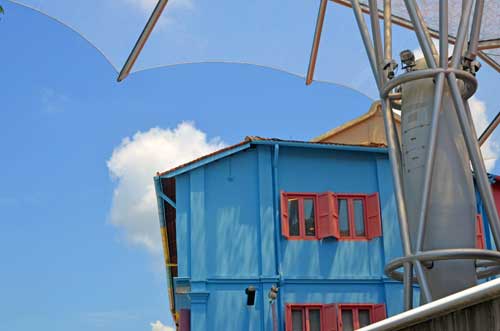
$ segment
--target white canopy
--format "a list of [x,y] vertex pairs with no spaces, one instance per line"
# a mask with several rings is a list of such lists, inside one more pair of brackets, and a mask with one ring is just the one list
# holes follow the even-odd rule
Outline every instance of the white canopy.
[[[320,0],[295,0],[291,1],[263,0],[244,1],[226,0],[170,0],[134,67],[133,71],[187,63],[216,62],[247,63],[276,69],[304,77],[307,71]],[[79,33],[100,51],[117,70],[122,67],[156,4],[155,0],[10,0],[10,2],[35,9],[61,22]],[[314,78],[318,81],[328,81],[353,88],[375,98],[378,94],[370,71],[368,62],[351,9],[338,4],[349,5],[349,0],[334,0],[328,4]],[[481,58],[500,72],[500,0],[485,0],[486,4],[481,42]],[[397,28],[394,32],[394,50],[417,49],[418,45],[414,34],[403,28]],[[436,32],[438,21],[438,0],[417,0],[430,28]],[[403,0],[393,0],[394,23],[411,28]],[[461,6],[462,0],[450,0],[450,32],[454,33],[457,25],[457,12]],[[367,0],[361,0],[365,6]]]

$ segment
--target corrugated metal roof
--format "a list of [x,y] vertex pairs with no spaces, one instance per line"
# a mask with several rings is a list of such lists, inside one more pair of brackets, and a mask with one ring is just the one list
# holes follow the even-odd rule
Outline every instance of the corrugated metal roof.
[[370,147],[357,145],[341,144],[294,140],[285,140],[277,138],[268,138],[256,136],[247,136],[243,141],[216,151],[175,167],[163,172],[157,172],[157,176],[161,177],[164,176],[171,177],[198,167],[204,164],[209,163],[248,148],[252,145],[265,144],[271,145],[273,144],[286,145],[291,147],[314,148],[319,148],[365,152],[386,153],[387,149],[379,146],[374,146]]

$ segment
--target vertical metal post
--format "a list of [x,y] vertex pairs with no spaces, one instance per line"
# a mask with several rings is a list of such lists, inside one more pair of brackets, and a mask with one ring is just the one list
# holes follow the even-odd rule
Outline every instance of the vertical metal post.
[[392,13],[392,0],[384,0],[384,56],[386,65],[392,58],[392,21],[391,17]]
[[384,50],[383,49],[380,31],[380,27],[378,15],[378,11],[377,0],[369,0],[370,16],[370,20],[372,31],[372,37],[375,50],[375,56],[377,64],[378,78],[380,82],[380,86],[382,86],[386,80],[384,73],[383,66],[383,58],[384,58],[383,54]]
[[469,24],[472,7],[472,0],[463,0],[463,11],[460,20],[456,40],[451,63],[451,67],[457,69],[461,61],[462,54],[466,38]]
[[432,41],[427,39],[428,34],[427,28],[418,13],[417,6],[415,0],[405,0],[405,4],[409,14],[411,20],[414,26],[416,35],[420,45],[426,61],[428,68],[436,68],[436,62],[434,58],[432,49],[431,47]]
[[448,0],[439,0],[439,26],[440,38],[439,42],[440,52],[439,63],[441,68],[446,69],[448,66]]
[[419,8],[417,4],[415,7],[415,8],[417,16],[424,29],[425,36],[430,46],[432,54],[433,54],[436,59],[437,57],[437,51],[435,46],[432,40],[432,38],[429,31],[427,27],[427,25]]
[[372,71],[379,90],[381,89],[379,75],[382,75],[378,71],[378,69],[375,52],[373,47],[367,26],[365,21],[363,15],[359,2],[359,0],[351,0],[351,3],[356,20],[369,60]]
[[421,205],[419,212],[418,230],[416,246],[415,247],[416,252],[422,251],[425,232],[426,220],[432,179],[437,138],[438,133],[439,117],[441,106],[445,80],[445,73],[440,73],[437,77],[435,85],[434,97],[431,122],[430,127],[429,139],[425,162],[425,168]]
[[474,60],[476,58],[477,54],[479,40],[482,20],[484,8],[484,0],[476,0],[475,5],[474,14],[472,24],[469,41],[469,47],[466,55],[470,60]]
[[471,111],[469,105],[468,100],[463,100],[465,108],[466,108],[466,113],[469,123],[470,127],[474,137],[478,137],[476,129],[472,118]]
[[[392,0],[384,0],[383,14],[384,20],[384,61],[383,65],[390,66],[390,62],[392,61],[392,18],[391,20],[392,12]],[[398,134],[394,113],[395,112],[391,111],[392,121],[395,133],[396,133],[395,138],[396,152],[399,159],[401,159],[401,147],[400,140]],[[387,71],[383,71],[384,79],[388,78]]]
[[[393,184],[395,196],[403,248],[403,252],[405,256],[411,256],[411,247],[407,216],[406,206],[404,200],[401,176],[399,169],[400,169],[400,160],[394,148],[395,143],[394,136],[394,127],[392,123],[391,107],[389,98],[382,100],[382,111],[383,115],[390,160],[393,179]],[[404,298],[405,310],[411,309],[412,305],[409,299],[412,295],[412,280],[411,263],[406,263],[404,266]]]
[[[439,117],[444,89],[445,79],[445,73],[440,73],[437,77],[435,85],[433,106],[428,147],[425,164],[425,169],[421,205],[419,213],[418,234],[417,232],[416,252],[422,251],[424,239],[426,223],[427,209],[428,207],[434,162],[439,121]],[[440,48],[439,64],[443,68],[447,68],[448,62],[448,0],[440,0],[439,4]]]
[[312,46],[308,70],[306,78],[306,85],[311,84],[313,80],[316,63],[321,36],[323,28],[324,19],[325,17],[328,0],[321,0],[316,25],[315,33]]
[[[405,203],[401,175],[399,169],[401,169],[401,161],[396,152],[395,145],[395,137],[396,133],[393,126],[391,113],[392,111],[389,98],[387,98],[382,101],[384,120],[389,152],[389,156],[393,178],[394,193],[395,193],[401,236],[403,244],[403,251],[405,256],[412,256],[410,238],[408,225],[406,205]],[[412,305],[412,274],[411,263],[406,263],[404,267],[404,292],[405,310],[411,309]],[[427,303],[433,300],[420,262],[415,261],[415,271],[420,284],[423,295]]]
[[448,74],[448,84],[449,84],[452,97],[459,121],[464,137],[469,156],[475,173],[476,182],[480,193],[491,228],[497,250],[500,250],[500,221],[496,209],[485,167],[477,139],[474,134],[469,123],[466,106],[464,104],[456,78],[456,76],[453,72]]

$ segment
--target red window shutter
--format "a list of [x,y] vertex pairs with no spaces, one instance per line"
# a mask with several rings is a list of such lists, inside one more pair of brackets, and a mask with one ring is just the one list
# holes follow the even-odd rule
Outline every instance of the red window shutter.
[[282,235],[287,238],[289,238],[289,231],[288,210],[288,199],[286,193],[282,191],[281,194],[281,200],[280,198],[281,204],[280,203],[281,211],[281,219]]
[[333,218],[333,198],[332,193],[329,192],[318,195],[318,235],[320,239],[334,236],[334,226],[335,226]]
[[181,309],[180,311],[179,330],[180,331],[190,331],[190,310],[188,309]]
[[286,314],[285,323],[285,330],[288,331],[292,331],[292,312],[291,305],[289,304],[287,304],[285,310],[286,308],[286,311],[285,316]]
[[324,331],[341,331],[341,328],[339,328],[338,313],[338,306],[335,304],[328,304],[322,306],[322,325],[321,330]]
[[477,214],[476,217],[476,248],[481,249],[485,249],[485,244],[484,231],[483,222],[481,214]]
[[332,194],[332,212],[333,232],[333,236],[337,239],[341,238],[340,237],[339,224],[338,203],[338,199],[336,194]]
[[381,217],[379,197],[378,193],[374,193],[367,196],[366,199],[366,204],[367,226],[367,234],[369,240],[373,238],[382,236],[382,232]]
[[374,304],[372,310],[372,318],[371,322],[373,323],[386,319],[386,311],[385,304]]

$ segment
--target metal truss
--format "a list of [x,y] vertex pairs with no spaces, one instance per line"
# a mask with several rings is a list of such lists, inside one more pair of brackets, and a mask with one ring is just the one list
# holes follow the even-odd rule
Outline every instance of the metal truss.
[[[424,270],[428,264],[434,261],[471,259],[476,261],[476,273],[479,278],[489,277],[500,272],[500,252],[473,248],[428,250],[424,252],[423,248],[431,184],[433,179],[433,168],[436,151],[439,115],[446,84],[449,88],[450,92],[475,176],[476,182],[486,213],[497,249],[500,248],[500,222],[495,206],[486,170],[471,115],[468,100],[476,91],[477,85],[473,64],[478,54],[479,37],[484,6],[484,0],[463,0],[463,6],[452,58],[448,60],[448,0],[439,0],[439,56],[431,39],[431,35],[415,0],[404,0],[405,5],[425,59],[427,69],[405,72],[395,77],[392,44],[391,0],[384,0],[382,20],[384,24],[382,40],[377,0],[368,0],[371,29],[371,34],[365,21],[359,0],[349,0],[354,14],[380,95],[393,179],[404,256],[392,261],[384,268],[388,277],[404,282],[404,307],[406,311],[412,308],[413,298],[413,283],[418,281],[424,302],[433,302],[433,295],[430,290]],[[396,108],[399,94],[393,92],[402,84],[426,78],[433,78],[435,82],[431,123],[425,160],[425,169],[421,204],[418,217],[418,233],[413,250],[411,245],[406,204],[403,187],[402,162],[401,148],[394,121],[393,108]],[[311,83],[327,1],[321,0],[317,25],[306,83]],[[465,88],[459,88],[459,82],[463,83]],[[402,267],[404,272],[397,271]]]

